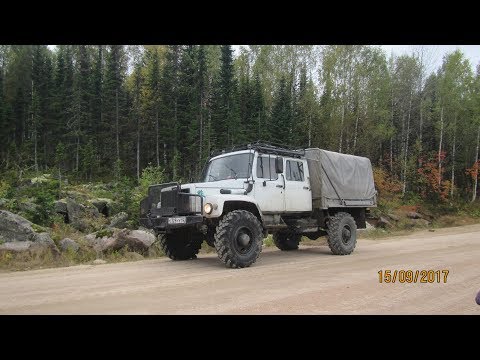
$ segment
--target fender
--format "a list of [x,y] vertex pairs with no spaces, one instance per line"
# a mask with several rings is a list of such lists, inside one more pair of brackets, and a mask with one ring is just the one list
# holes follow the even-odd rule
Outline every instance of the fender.
[[264,218],[259,206],[257,202],[254,198],[243,195],[239,195],[227,194],[225,195],[206,195],[203,202],[205,204],[210,202],[213,206],[213,210],[211,214],[207,214],[202,210],[204,217],[208,219],[216,218],[222,216],[224,208],[226,203],[231,202],[241,202],[246,203],[253,204],[257,210],[263,224]]

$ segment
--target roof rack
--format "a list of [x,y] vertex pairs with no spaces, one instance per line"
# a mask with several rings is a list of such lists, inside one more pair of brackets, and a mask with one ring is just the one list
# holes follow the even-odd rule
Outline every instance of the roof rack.
[[258,141],[245,144],[235,145],[230,148],[214,151],[210,152],[212,157],[227,153],[243,150],[247,150],[252,149],[262,153],[279,155],[286,156],[296,157],[300,157],[305,155],[305,149],[300,149],[287,145],[283,145],[271,142],[262,141]]

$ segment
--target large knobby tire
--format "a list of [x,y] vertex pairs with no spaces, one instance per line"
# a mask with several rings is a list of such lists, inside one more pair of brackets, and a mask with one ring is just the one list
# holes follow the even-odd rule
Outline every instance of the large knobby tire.
[[158,238],[159,238],[160,245],[165,254],[172,260],[186,260],[196,258],[203,240],[202,234],[192,229],[185,228],[183,229],[179,229],[167,234],[160,234]]
[[241,268],[248,267],[256,261],[262,249],[263,238],[262,225],[255,215],[248,211],[242,210],[234,210],[224,216],[216,228],[215,236],[215,248],[220,259],[225,263],[227,267],[236,268]]
[[357,229],[355,221],[350,214],[343,212],[339,212],[332,216],[328,222],[327,235],[328,244],[332,253],[336,255],[347,255],[352,253],[356,245],[356,231]]
[[283,251],[297,250],[299,246],[299,243],[301,239],[301,235],[287,232],[278,232],[273,234],[273,240],[277,248],[278,248]]

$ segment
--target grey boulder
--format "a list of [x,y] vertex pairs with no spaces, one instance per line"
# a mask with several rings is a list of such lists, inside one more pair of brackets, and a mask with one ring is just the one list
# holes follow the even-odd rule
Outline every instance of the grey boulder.
[[378,221],[376,225],[377,227],[384,228],[388,228],[392,227],[392,225],[390,221],[384,217],[381,216]]
[[84,205],[78,203],[74,200],[70,198],[67,198],[67,208],[69,221],[72,226],[76,229],[80,231],[86,231],[90,228],[89,224],[89,220],[99,217],[99,213],[97,208],[93,207],[88,207]]
[[118,232],[117,237],[119,241],[119,245],[122,247],[128,247],[129,250],[143,254],[147,254],[148,250],[155,240],[155,236],[151,233],[140,230],[133,230],[123,229]]
[[100,265],[105,264],[108,262],[102,259],[97,259],[93,261],[92,264],[95,265]]
[[125,212],[121,212],[117,214],[111,219],[109,226],[112,227],[120,228],[124,227],[126,222],[128,219],[128,214]]
[[32,227],[32,223],[23,217],[5,210],[0,210],[0,241],[6,242],[21,241],[32,241],[35,234],[35,232]]
[[97,208],[99,212],[108,217],[111,213],[111,209],[113,202],[111,199],[105,198],[99,198],[88,201]]
[[68,252],[68,251],[76,253],[79,250],[80,246],[77,242],[69,238],[63,238],[59,243],[60,250],[63,252]]
[[54,255],[59,255],[60,253],[56,245],[48,233],[37,233],[39,234],[35,234],[33,238],[35,243],[45,248],[45,249],[49,249]]
[[65,199],[61,199],[54,202],[54,210],[56,213],[67,214],[67,202]]
[[392,219],[390,220],[399,221],[400,219],[400,217],[394,214],[390,213],[386,214],[388,218]]
[[422,217],[419,213],[411,211],[413,212],[407,212],[407,217],[411,219],[421,219]]

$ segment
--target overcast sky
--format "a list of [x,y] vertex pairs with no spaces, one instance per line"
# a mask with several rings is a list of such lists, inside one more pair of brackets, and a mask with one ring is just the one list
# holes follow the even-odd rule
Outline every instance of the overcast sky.
[[[441,66],[443,57],[446,54],[454,51],[459,48],[464,54],[467,59],[469,60],[474,70],[480,62],[480,45],[426,45],[431,52],[434,59],[434,61],[432,65],[435,69]],[[407,45],[382,45],[381,47],[389,54],[392,52],[398,55],[405,54],[409,54],[413,51],[415,46]]]
[[[429,51],[432,57],[432,62],[430,71],[434,71],[436,69],[441,66],[443,57],[446,54],[455,51],[458,47],[464,54],[469,60],[475,72],[477,66],[480,62],[480,45],[425,45]],[[380,45],[386,52],[388,57],[392,52],[397,55],[408,54],[412,53],[416,46],[410,45]],[[240,45],[233,45],[235,50],[239,49]]]
[[[430,71],[436,70],[442,63],[443,56],[448,53],[460,49],[469,60],[474,71],[480,62],[480,45],[425,45],[428,49],[433,58]],[[392,52],[397,55],[407,54],[411,54],[415,47],[412,45],[380,45],[388,54],[389,56]],[[235,50],[239,49],[240,45],[233,45]],[[47,45],[52,49],[56,46],[54,45]]]

